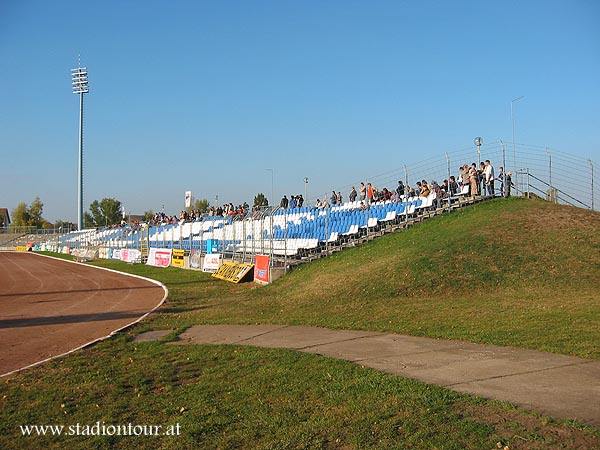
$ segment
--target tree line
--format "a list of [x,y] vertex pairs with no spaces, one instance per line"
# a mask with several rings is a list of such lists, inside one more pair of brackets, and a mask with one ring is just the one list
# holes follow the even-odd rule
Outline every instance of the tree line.
[[[53,223],[50,222],[43,217],[43,210],[44,204],[37,195],[29,205],[23,201],[18,203],[16,207],[12,210],[11,216],[12,220],[10,228],[25,227],[33,227],[39,229],[61,228],[65,230],[73,230],[77,229],[77,225],[67,220],[58,220]],[[89,210],[84,213],[84,228],[92,228],[113,226],[120,223],[124,220],[122,204],[118,199],[110,197],[99,200],[94,200],[89,206]],[[210,204],[207,199],[195,199],[191,206],[186,210],[189,212],[193,210],[203,214],[208,211]],[[254,198],[254,206],[268,206],[268,201],[263,193],[258,193]],[[149,223],[154,217],[156,212],[149,210],[143,214],[142,220]]]

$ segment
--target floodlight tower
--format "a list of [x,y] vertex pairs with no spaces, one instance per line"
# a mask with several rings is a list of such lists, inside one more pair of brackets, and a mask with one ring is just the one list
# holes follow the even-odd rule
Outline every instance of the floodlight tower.
[[80,95],[79,128],[79,150],[78,173],[78,206],[77,212],[78,219],[78,229],[83,230],[83,123],[84,101],[84,94],[89,92],[87,68],[81,66],[80,61],[77,68],[71,70],[73,93]]

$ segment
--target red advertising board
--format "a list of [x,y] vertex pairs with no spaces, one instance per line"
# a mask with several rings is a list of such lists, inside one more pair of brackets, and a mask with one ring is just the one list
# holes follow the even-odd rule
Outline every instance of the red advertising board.
[[149,251],[148,258],[146,264],[158,267],[168,267],[171,262],[171,249],[166,249],[150,248]]
[[266,284],[270,283],[270,269],[269,271],[270,260],[269,256],[265,255],[255,255],[254,277],[254,281],[261,284]]

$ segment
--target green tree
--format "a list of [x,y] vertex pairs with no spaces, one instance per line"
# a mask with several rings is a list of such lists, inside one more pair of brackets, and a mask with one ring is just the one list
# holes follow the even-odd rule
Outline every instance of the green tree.
[[143,219],[144,222],[149,222],[154,218],[155,214],[155,212],[151,210],[149,210],[144,212]]
[[122,219],[121,203],[119,200],[112,198],[104,198],[99,201],[97,200],[93,201],[90,205],[91,218],[94,226],[108,226],[120,223]]
[[268,201],[264,194],[263,193],[259,193],[254,197],[254,201],[253,206],[258,207],[264,207],[269,205]]
[[20,202],[15,208],[12,212],[12,220],[11,227],[17,227],[28,226],[30,217],[28,208],[25,202]]
[[39,197],[36,197],[30,205],[28,210],[29,218],[28,225],[33,226],[37,228],[41,228],[46,221],[42,218],[43,208],[43,204]]
[[199,210],[201,214],[207,212],[209,207],[209,203],[207,199],[195,199],[191,207],[186,209],[190,212],[192,210]]
[[88,212],[84,212],[83,223],[84,228],[93,228],[97,226],[94,221],[94,219],[90,213]]

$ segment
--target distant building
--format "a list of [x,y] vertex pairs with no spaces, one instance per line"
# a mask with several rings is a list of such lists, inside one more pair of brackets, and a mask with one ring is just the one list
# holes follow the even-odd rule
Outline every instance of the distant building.
[[9,226],[11,222],[9,212],[10,211],[6,208],[0,208],[0,228]]

